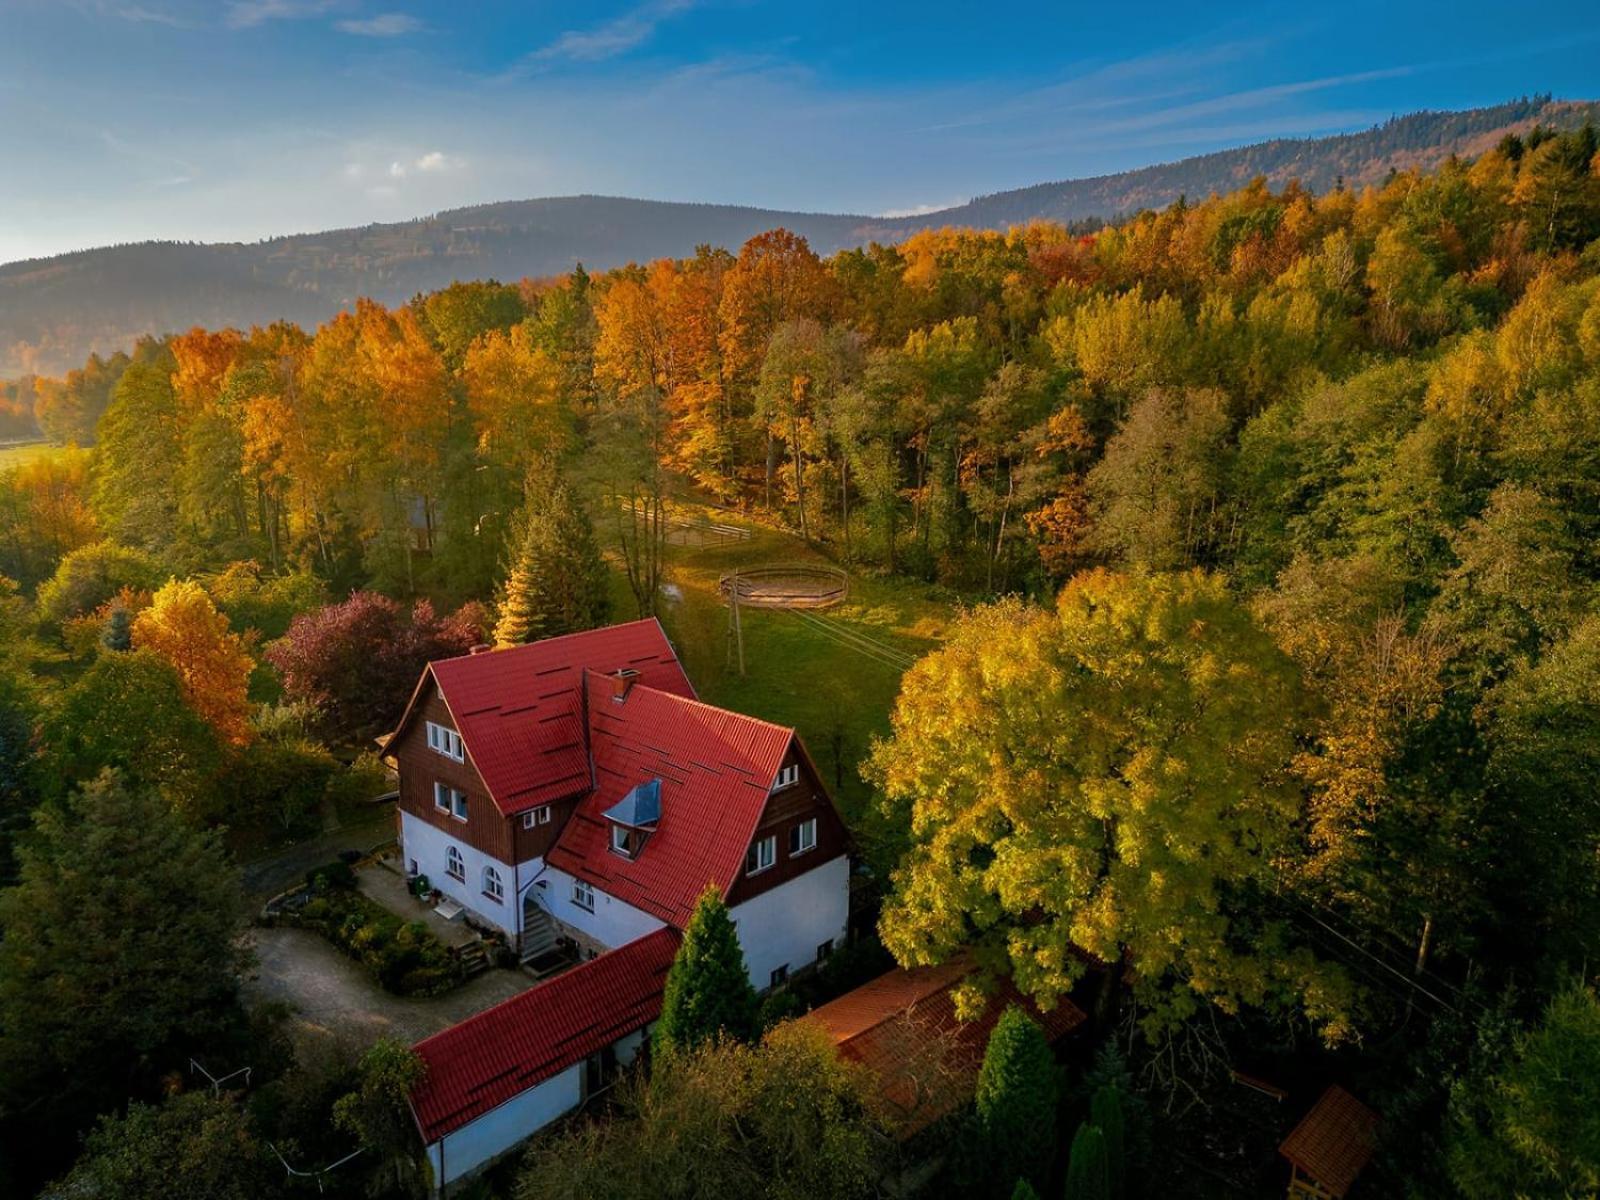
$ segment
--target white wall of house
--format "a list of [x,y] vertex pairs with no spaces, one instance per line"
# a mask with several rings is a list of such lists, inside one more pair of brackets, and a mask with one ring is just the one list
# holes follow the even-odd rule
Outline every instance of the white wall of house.
[[[421,873],[427,876],[431,885],[472,912],[476,918],[515,937],[521,924],[516,897],[516,876],[511,867],[408,813],[401,812],[402,857],[408,870],[413,861]],[[488,898],[483,891],[484,868],[492,866],[500,873],[505,898],[498,904]],[[465,881],[459,881],[448,873],[447,852],[452,843],[461,852],[465,869]]]
[[597,887],[594,891],[594,909],[591,913],[575,903],[573,897],[573,877],[556,867],[547,867],[540,877],[540,898],[550,915],[608,950],[638,939],[663,927],[665,922],[609,895]]
[[447,1186],[494,1159],[581,1103],[584,1064],[580,1062],[493,1109],[425,1148],[432,1167],[436,1188]]
[[815,962],[819,945],[830,939],[836,947],[842,946],[847,932],[849,892],[849,856],[841,855],[730,909],[753,984],[762,991],[770,986],[772,970],[784,965],[793,973]]

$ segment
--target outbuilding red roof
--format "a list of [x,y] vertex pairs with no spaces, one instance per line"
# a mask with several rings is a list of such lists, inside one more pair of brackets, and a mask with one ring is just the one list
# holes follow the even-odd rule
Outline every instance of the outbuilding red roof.
[[1379,1122],[1378,1115],[1344,1089],[1335,1085],[1328,1088],[1280,1146],[1280,1153],[1295,1167],[1336,1197],[1345,1195],[1370,1160],[1376,1147]]
[[427,1067],[425,1076],[412,1092],[413,1111],[425,1145],[436,1141],[656,1019],[660,1011],[665,980],[679,943],[675,930],[662,929],[606,953],[418,1043],[415,1048]]
[[898,1117],[898,1134],[907,1138],[953,1111],[972,1096],[990,1033],[1007,1007],[1019,1004],[1041,1027],[1052,1044],[1084,1022],[1086,1015],[1064,996],[1049,1012],[1043,1012],[1006,980],[978,1017],[964,1022],[957,1018],[952,990],[977,968],[970,958],[962,956],[937,966],[893,970],[816,1009],[804,1018],[825,1028],[842,1055],[869,1068],[878,1077],[880,1092]]
[[467,754],[498,809],[507,816],[584,791],[590,787],[588,758],[584,741],[583,679],[586,671],[609,675],[628,668],[638,673],[638,682],[667,693],[692,698],[696,695],[658,621],[653,618],[571,634],[515,647],[431,662],[390,742],[409,725],[430,678],[435,682],[457,725]]
[[[680,928],[685,925],[698,897],[710,883],[725,895],[738,875],[778,771],[795,736],[792,729],[708,705],[675,692],[636,683],[621,700],[612,696],[609,680],[591,678],[588,688],[588,720],[595,775],[595,790],[583,800],[548,853],[546,862],[645,912]],[[635,859],[610,852],[608,824],[603,815],[633,787],[653,779],[661,780],[660,821]]]

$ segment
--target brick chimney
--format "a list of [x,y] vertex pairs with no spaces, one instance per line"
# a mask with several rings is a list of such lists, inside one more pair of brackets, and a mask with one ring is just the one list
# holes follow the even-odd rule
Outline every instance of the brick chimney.
[[493,649],[492,645],[488,643],[478,643],[470,647],[470,655],[477,655],[489,652]]
[[621,703],[625,700],[631,688],[640,675],[636,670],[624,668],[612,675],[612,697],[615,702]]

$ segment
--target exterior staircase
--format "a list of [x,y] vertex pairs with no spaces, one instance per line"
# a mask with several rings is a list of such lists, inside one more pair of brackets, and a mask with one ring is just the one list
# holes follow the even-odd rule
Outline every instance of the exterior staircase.
[[521,936],[520,951],[521,963],[526,964],[555,950],[557,946],[557,934],[551,917],[543,907],[530,904],[525,910],[523,931]]
[[465,978],[469,979],[488,971],[491,964],[482,939],[477,939],[461,946],[457,954],[458,961]]

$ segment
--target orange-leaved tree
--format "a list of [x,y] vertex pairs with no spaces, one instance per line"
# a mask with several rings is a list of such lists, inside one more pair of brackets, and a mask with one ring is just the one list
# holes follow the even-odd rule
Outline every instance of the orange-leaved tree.
[[254,664],[245,639],[231,630],[226,616],[218,610],[200,585],[190,580],[170,581],[155,593],[149,607],[137,614],[132,631],[134,647],[156,652],[176,668],[187,703],[227,741],[240,746],[250,741],[248,682]]

